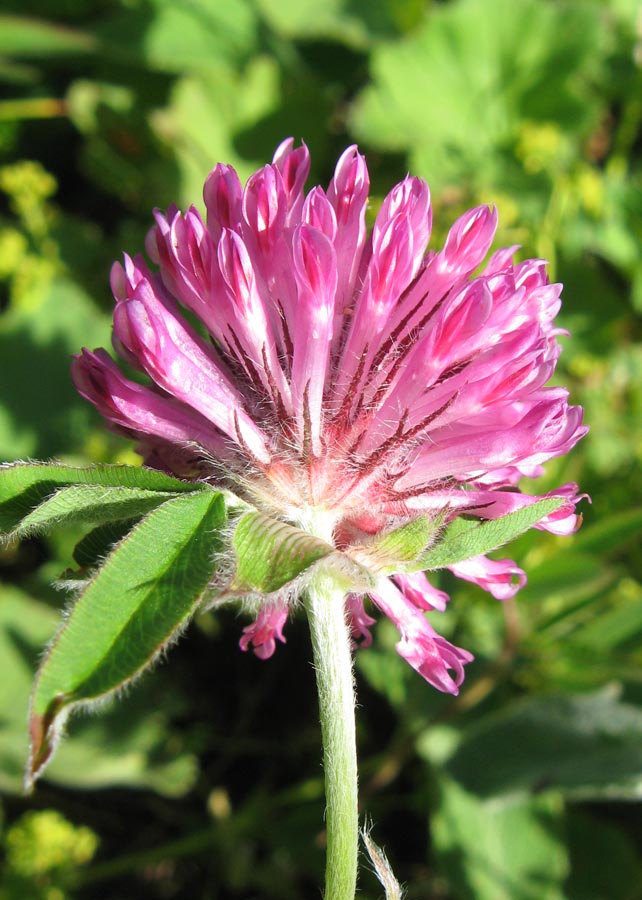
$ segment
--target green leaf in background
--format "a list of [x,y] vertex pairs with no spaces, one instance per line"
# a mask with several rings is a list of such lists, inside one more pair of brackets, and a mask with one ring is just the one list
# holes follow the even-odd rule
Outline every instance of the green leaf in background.
[[[169,734],[166,713],[158,708],[158,691],[162,689],[160,682],[153,680],[133,698],[128,696],[127,702],[106,710],[97,718],[85,719],[74,727],[73,735],[64,741],[47,768],[46,777],[48,781],[76,789],[90,790],[107,786],[128,786],[151,790],[168,797],[180,797],[193,786],[198,770],[198,763],[194,756],[186,750],[179,734]],[[26,751],[21,756],[23,772]]]
[[[47,779],[56,784],[97,789],[115,785],[150,788],[168,796],[176,796],[188,790],[195,778],[195,761],[183,751],[180,740],[175,739],[172,755],[165,751],[169,738],[166,713],[154,700],[159,684],[155,681],[140,686],[124,704],[115,705],[98,718],[81,720],[58,751],[47,772]],[[21,793],[28,750],[28,733],[25,718],[35,668],[42,646],[54,635],[60,619],[53,609],[13,587],[2,585],[0,589],[0,793]]]
[[[590,462],[603,480],[616,479],[622,472],[639,471],[642,464],[642,343],[633,340],[629,345],[610,344],[608,354],[580,353],[573,361],[573,368],[581,378],[579,398],[585,408],[586,419],[591,422],[592,439],[586,450]],[[622,301],[623,293],[620,289],[619,294],[603,299],[609,310],[617,310],[617,303]],[[642,201],[639,217],[640,233],[635,238],[638,249],[642,246]],[[630,506],[630,498],[623,498],[620,506]],[[630,318],[630,328],[634,327],[637,317]],[[642,196],[642,188],[633,191]]]
[[256,23],[251,4],[244,0],[219,0],[215,3],[204,0],[191,0],[180,4],[167,0],[152,0],[137,8],[118,11],[97,26],[95,32],[100,40],[102,53],[141,66],[172,72],[178,72],[217,65],[220,60],[246,59],[256,47]]
[[107,16],[89,32],[71,28],[43,20],[11,15],[0,15],[0,53],[7,56],[32,58],[93,53],[108,58],[171,72],[180,72],[186,68],[207,67],[219,59],[245,59],[254,48],[256,24],[251,7],[245,0],[221,0],[215,4],[202,0],[194,0],[178,5],[167,0],[151,0],[150,5],[115,12]]
[[80,596],[48,651],[37,676],[32,699],[30,723],[32,746],[27,782],[33,781],[51,757],[66,716],[74,706],[86,705],[119,689],[151,664],[189,619],[213,575],[213,555],[219,544],[219,531],[225,520],[224,502],[220,494],[207,490],[171,499],[150,513],[114,550]]
[[431,818],[431,833],[441,870],[447,875],[458,900],[567,900],[562,884],[568,873],[568,859],[564,842],[564,813],[562,799],[555,795],[533,798],[512,799],[499,802],[495,799],[484,801],[467,793],[449,778],[440,775],[438,783],[438,805]]
[[[415,680],[413,677],[414,673],[407,664],[394,650],[399,638],[398,632],[393,624],[387,619],[381,619],[374,630],[374,641],[367,653],[357,653],[354,658],[357,670],[375,690],[382,694],[389,704],[405,718],[410,716],[409,693]],[[434,697],[426,697],[426,693],[422,691],[422,713],[425,713],[426,707]]]
[[28,748],[25,715],[35,666],[39,649],[52,637],[59,619],[54,611],[16,588],[1,584],[0,589],[0,791],[20,791]]
[[642,795],[642,709],[620,701],[616,687],[607,687],[591,694],[532,697],[518,702],[491,716],[464,734],[462,742],[448,763],[448,771],[465,789],[482,797],[555,789],[573,798],[634,798]]
[[317,562],[335,552],[332,546],[302,530],[257,512],[243,514],[234,532],[233,545],[237,558],[237,569],[230,590],[236,593],[247,593],[251,592],[272,593],[291,582]]
[[561,507],[566,500],[553,497],[541,500],[496,519],[481,522],[457,518],[446,530],[436,545],[420,555],[406,571],[438,569],[490,552],[502,546],[526,531],[543,518]]
[[573,538],[574,550],[589,553],[597,551],[601,553],[620,549],[632,541],[638,541],[642,532],[642,509],[635,508],[621,511],[614,514],[603,516],[589,527],[585,527]]
[[634,841],[615,825],[578,806],[569,808],[567,819],[567,835],[571,864],[571,871],[565,889],[570,900],[634,900],[639,896],[642,883],[642,861]]
[[347,5],[346,0],[328,0],[324,3],[320,3],[315,0],[284,0],[258,0],[257,8],[270,26],[279,33],[290,38],[297,37],[308,39],[333,39],[357,46],[367,46],[368,36],[363,24],[346,10]]
[[88,434],[92,418],[86,403],[76,392],[69,375],[69,356],[84,346],[102,346],[109,341],[110,327],[109,317],[100,311],[79,284],[66,277],[57,277],[45,284],[39,283],[38,266],[42,261],[50,268],[50,261],[36,259],[35,269],[27,260],[20,266],[21,283],[38,282],[21,290],[19,299],[0,318],[0,460],[32,457],[49,458],[76,451]]
[[623,656],[622,645],[626,643],[638,651],[638,663],[640,643],[642,638],[642,585],[631,580],[620,580],[615,593],[616,602],[611,609],[600,610],[600,617],[590,617],[578,631],[574,640],[591,653],[603,655],[614,651],[615,661]]
[[[181,182],[181,200],[187,206],[201,198],[204,177],[219,160],[226,160],[235,167],[241,179],[245,181],[262,162],[256,148],[252,148],[245,159],[239,152],[233,136],[273,113],[279,106],[279,69],[275,60],[267,55],[256,55],[241,72],[222,60],[214,59],[206,71],[190,72],[178,79],[173,86],[168,108],[152,116],[152,125],[157,135],[175,154]],[[279,134],[277,143],[287,135]],[[274,152],[276,144],[267,152]]]
[[382,45],[372,53],[373,83],[365,88],[353,107],[352,123],[358,137],[381,150],[410,152],[410,170],[429,175],[432,186],[493,180],[501,185],[506,173],[501,166],[501,154],[517,139],[520,121],[558,122],[574,129],[586,128],[587,119],[598,112],[587,101],[589,75],[595,67],[596,48],[600,46],[600,23],[597,6],[583,2],[551,4],[528,0],[515,4],[510,0],[458,0],[445,4],[432,4],[420,28],[403,40]]
[[388,35],[409,30],[420,21],[423,11],[421,0],[380,0],[376,4],[366,0],[327,0],[323,3],[312,0],[257,0],[257,8],[272,28],[283,36],[305,40],[326,40],[348,45],[357,49],[367,49],[378,35]]
[[[57,509],[60,517],[63,505],[75,496],[84,508],[96,508],[98,495],[86,490],[70,494],[59,490],[73,485],[96,486],[104,488],[122,488],[126,492],[119,495],[122,501],[135,503],[136,495],[143,502],[149,498],[150,492],[158,492],[162,495],[203,490],[205,486],[195,482],[184,482],[156,470],[143,467],[119,465],[99,465],[83,468],[56,463],[17,463],[0,466],[0,531],[13,531],[25,517],[36,524],[47,517],[55,517]],[[59,500],[51,500],[40,515],[31,511],[56,492],[61,495]],[[112,502],[118,505],[118,499],[112,495]],[[99,517],[93,521],[105,521]],[[123,518],[116,514],[113,518]]]
[[15,15],[0,14],[0,54],[15,57],[49,57],[53,55],[91,54],[96,48],[96,40],[91,34],[48,22]]

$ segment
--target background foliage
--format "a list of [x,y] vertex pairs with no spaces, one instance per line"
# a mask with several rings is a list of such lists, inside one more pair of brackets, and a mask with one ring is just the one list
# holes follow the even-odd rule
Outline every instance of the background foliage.
[[[562,322],[570,331],[558,376],[585,407],[591,434],[569,458],[551,465],[542,488],[576,479],[592,497],[581,532],[568,540],[538,532],[521,539],[514,550],[530,581],[515,601],[500,604],[473,587],[445,583],[454,594],[446,634],[477,654],[459,699],[436,694],[395,654],[393,626],[379,622],[374,647],[357,655],[362,796],[395,870],[414,900],[635,900],[642,897],[642,657],[642,166],[642,21],[637,0],[374,0],[4,0],[0,28],[0,458],[61,458],[68,462],[134,461],[129,446],[110,435],[70,385],[69,353],[109,343],[109,266],[123,251],[141,249],[153,206],[199,202],[203,178],[217,160],[234,164],[243,178],[269,159],[283,136],[306,140],[313,157],[312,181],[328,181],[339,151],[356,140],[369,158],[375,202],[409,169],[432,184],[438,242],[452,220],[472,203],[495,202],[500,212],[499,244],[521,243],[524,254],[545,256],[565,286]],[[3,800],[1,900],[124,900],[313,898],[322,880],[322,774],[310,647],[303,622],[288,628],[288,643],[268,663],[240,654],[237,644],[241,625],[233,616],[201,618],[158,670],[101,715],[78,722],[33,797],[21,796],[27,698],[35,660],[56,625],[63,600],[49,585],[70,563],[75,533],[3,547],[0,558],[0,789]],[[363,871],[362,897],[382,895],[373,876]]]

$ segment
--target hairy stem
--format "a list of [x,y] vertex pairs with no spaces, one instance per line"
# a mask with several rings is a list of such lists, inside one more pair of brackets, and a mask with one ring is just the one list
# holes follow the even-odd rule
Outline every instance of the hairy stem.
[[319,574],[309,589],[306,607],[310,624],[317,683],[324,755],[327,840],[326,877],[324,900],[354,900],[356,888],[358,847],[358,794],[355,719],[355,699],[350,636],[345,617],[345,594],[329,574]]

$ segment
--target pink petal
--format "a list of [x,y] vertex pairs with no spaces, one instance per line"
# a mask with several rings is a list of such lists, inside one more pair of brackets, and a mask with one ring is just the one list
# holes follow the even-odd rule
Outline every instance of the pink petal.
[[132,288],[131,296],[117,304],[114,319],[114,333],[118,341],[159,386],[176,398],[197,411],[214,425],[245,448],[259,463],[269,462],[270,456],[265,437],[244,408],[243,399],[225,373],[213,350],[190,328],[171,302],[153,282],[144,277]]
[[264,258],[270,254],[282,232],[285,225],[287,209],[287,197],[280,171],[276,166],[267,165],[250,177],[243,192],[243,219],[247,226],[243,228],[243,237],[253,251]]
[[370,626],[374,625],[376,620],[367,614],[365,610],[363,599],[359,594],[348,594],[345,601],[348,624],[350,628],[353,642],[357,646],[364,648],[370,646],[372,642],[372,635],[370,631]]
[[307,195],[302,212],[302,221],[323,233],[333,244],[337,235],[337,221],[335,212],[326,195],[320,186],[315,188]]
[[[328,187],[327,195],[336,215],[337,227],[337,237],[335,242],[338,276],[337,315],[341,316],[346,306],[351,303],[361,263],[361,259],[366,239],[365,215],[369,188],[369,177],[365,159],[357,150],[356,146],[350,146],[344,151],[337,164],[334,175]],[[339,336],[340,328],[336,328],[335,333]]]
[[208,214],[207,225],[213,241],[218,240],[223,229],[237,230],[240,225],[242,210],[242,188],[236,171],[230,166],[219,163],[208,176],[205,183],[203,195]]
[[273,311],[256,273],[251,256],[241,237],[226,229],[221,235],[218,246],[218,263],[223,279],[219,300],[227,303],[220,302],[219,316],[222,321],[227,311],[227,320],[222,328],[230,352],[246,370],[251,380],[260,380],[266,393],[280,412],[291,413],[290,389],[278,359],[277,342],[270,319]]
[[375,592],[371,593],[373,601],[394,623],[402,636],[397,645],[397,650],[402,657],[432,685],[442,691],[457,695],[464,676],[464,666],[474,658],[471,653],[453,645],[443,638],[437,635],[421,611],[395,587],[390,579],[380,579]]
[[581,426],[582,410],[578,407],[568,407],[565,395],[560,395],[557,389],[551,388],[541,392],[524,403],[507,404],[489,412],[488,421],[477,426],[464,420],[455,427],[452,423],[442,429],[438,427],[431,432],[431,442],[419,450],[410,471],[399,480],[395,488],[401,491],[419,482],[435,481],[446,477],[475,478],[511,464],[540,465],[549,459],[567,452],[588,430]]
[[498,560],[492,560],[484,556],[476,556],[465,561],[449,567],[450,571],[458,577],[478,585],[497,599],[504,600],[513,596],[525,585],[527,580],[525,572],[510,559]]
[[426,611],[437,610],[441,612],[445,610],[450,598],[446,593],[434,587],[422,571],[409,574],[395,574],[392,579],[405,596],[409,600],[418,608]]
[[308,430],[313,452],[317,456],[321,454],[322,404],[328,368],[334,318],[334,307],[337,281],[336,258],[332,244],[325,235],[311,226],[301,225],[296,229],[293,239],[294,276],[298,293],[298,313],[294,333],[292,371],[292,399],[301,441]]
[[440,269],[446,269],[452,272],[456,271],[460,275],[469,275],[483,261],[490,247],[496,231],[498,219],[497,210],[484,206],[479,206],[464,213],[454,224],[449,231],[444,248],[438,255]]
[[83,349],[82,353],[74,357],[71,368],[72,379],[78,392],[93,404],[104,417],[118,429],[138,438],[145,436],[155,437],[184,447],[203,448],[209,453],[222,459],[230,457],[230,447],[221,434],[205,419],[193,410],[177,401],[150,388],[138,384],[126,378],[106,352],[100,349],[93,352]]
[[283,633],[283,629],[288,617],[288,607],[286,603],[262,604],[254,622],[243,628],[243,634],[239,643],[241,649],[246,652],[251,645],[256,656],[264,660],[270,658],[275,651],[277,638],[281,642],[286,643]]
[[[357,390],[361,381],[354,382],[355,374],[368,368],[372,363],[380,346],[388,334],[387,323],[402,294],[416,274],[423,258],[431,227],[430,195],[427,185],[421,179],[407,178],[385,198],[374,225],[371,241],[371,257],[363,277],[363,286],[357,297],[339,367],[339,376],[335,390],[335,403],[340,406],[347,391]],[[365,353],[366,365],[362,365],[361,358]]]
[[274,154],[273,163],[281,173],[288,206],[287,223],[296,222],[301,212],[304,196],[303,191],[310,167],[310,157],[308,149],[305,144],[298,148],[294,149],[294,140],[290,137],[281,143]]

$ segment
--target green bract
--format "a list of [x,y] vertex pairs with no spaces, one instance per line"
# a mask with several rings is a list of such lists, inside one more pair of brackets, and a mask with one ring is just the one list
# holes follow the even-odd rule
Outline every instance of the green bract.
[[234,533],[233,546],[236,554],[237,570],[230,589],[235,593],[258,592],[266,594],[273,593],[294,580],[313,564],[335,552],[332,546],[304,531],[257,512],[246,513],[240,520]]

